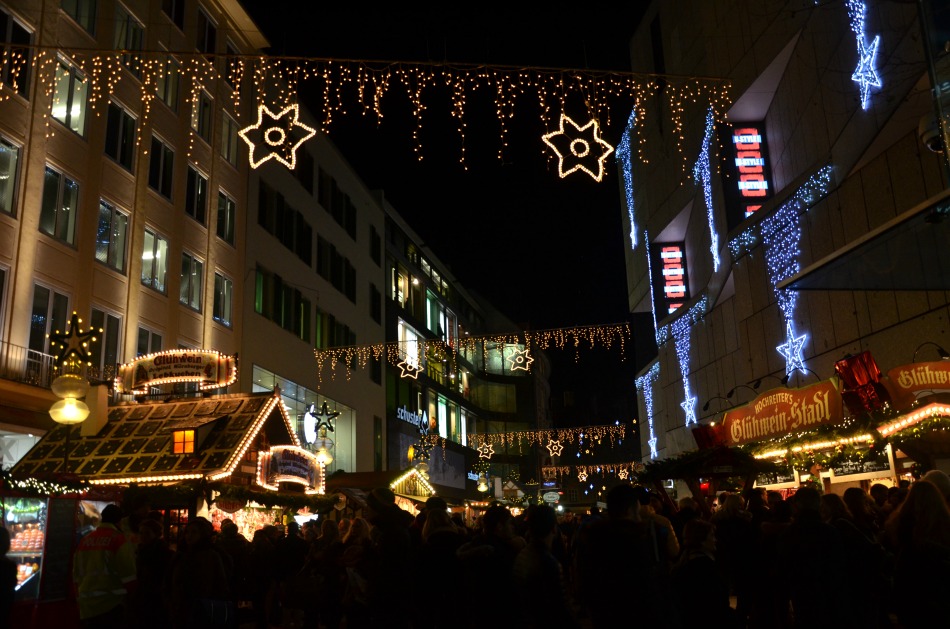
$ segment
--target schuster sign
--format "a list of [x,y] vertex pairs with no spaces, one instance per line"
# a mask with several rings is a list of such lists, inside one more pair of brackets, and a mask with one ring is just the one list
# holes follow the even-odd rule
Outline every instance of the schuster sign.
[[780,388],[767,391],[745,405],[724,413],[722,424],[718,428],[723,442],[730,446],[767,439],[797,431],[840,422],[843,418],[840,394],[832,382],[824,381],[811,386],[799,389]]

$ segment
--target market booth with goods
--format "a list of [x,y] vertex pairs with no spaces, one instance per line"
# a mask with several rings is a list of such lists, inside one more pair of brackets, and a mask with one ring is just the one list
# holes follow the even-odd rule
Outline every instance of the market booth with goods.
[[[173,546],[189,519],[203,515],[217,526],[229,517],[249,539],[264,524],[283,524],[291,517],[329,511],[334,502],[324,496],[325,466],[317,455],[302,446],[278,391],[260,393],[213,395],[209,393],[236,381],[234,358],[207,351],[177,350],[146,356],[121,367],[113,389],[117,397],[126,394],[134,399],[94,408],[85,421],[55,426],[1,479],[3,518],[13,537],[11,556],[18,564],[15,618],[56,621],[67,616],[62,608],[71,605],[71,555],[79,538],[99,524],[99,515],[106,504],[119,502],[131,517],[161,517],[167,539]],[[177,386],[191,382],[194,395],[174,397],[161,392],[161,386]]]

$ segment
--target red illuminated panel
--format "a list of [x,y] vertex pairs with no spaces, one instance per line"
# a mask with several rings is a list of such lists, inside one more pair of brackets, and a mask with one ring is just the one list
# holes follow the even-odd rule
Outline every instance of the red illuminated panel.
[[668,312],[672,312],[682,305],[682,301],[686,296],[687,288],[685,278],[684,254],[681,245],[666,245],[661,248],[660,255],[663,264],[662,269],[664,298],[667,302]]
[[[735,164],[738,172],[738,187],[740,195],[743,199],[758,200],[769,196],[769,184],[763,146],[762,134],[759,128],[750,126],[733,129],[733,141],[736,152]],[[745,207],[745,215],[748,216],[761,206],[757,205]]]

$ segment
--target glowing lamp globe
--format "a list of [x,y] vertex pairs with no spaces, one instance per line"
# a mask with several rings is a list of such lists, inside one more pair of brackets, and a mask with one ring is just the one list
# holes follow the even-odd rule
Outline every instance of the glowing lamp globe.
[[90,415],[90,409],[85,403],[72,397],[67,397],[54,403],[48,411],[53,420],[58,423],[68,425],[81,423]]

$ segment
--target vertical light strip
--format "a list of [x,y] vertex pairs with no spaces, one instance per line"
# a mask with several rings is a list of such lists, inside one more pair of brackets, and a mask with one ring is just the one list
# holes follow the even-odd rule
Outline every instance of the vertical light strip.
[[706,115],[705,132],[701,151],[693,170],[694,179],[702,183],[704,199],[705,201],[711,242],[710,249],[713,259],[714,271],[718,271],[720,265],[719,250],[719,238],[715,227],[714,212],[711,187],[712,174],[711,169],[710,153],[714,128],[714,122],[713,109],[709,108]]
[[657,448],[657,439],[654,432],[653,413],[653,385],[658,379],[660,368],[659,362],[655,362],[646,374],[636,379],[636,387],[638,391],[642,393],[647,416],[649,435],[648,442],[650,449],[650,458],[654,459],[658,457]]
[[634,196],[630,139],[633,133],[636,119],[636,108],[631,110],[621,139],[616,150],[616,156],[619,163],[624,182],[625,197],[630,223],[630,233],[631,249],[636,249],[637,243],[637,232],[634,208]]

